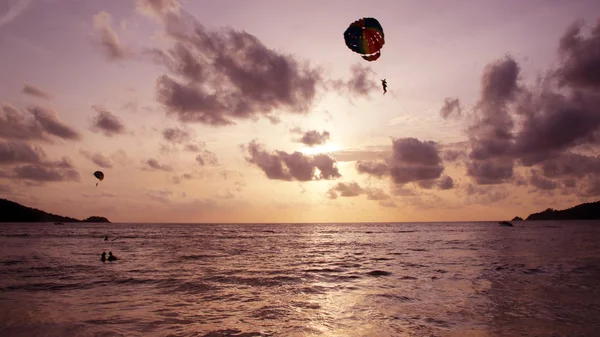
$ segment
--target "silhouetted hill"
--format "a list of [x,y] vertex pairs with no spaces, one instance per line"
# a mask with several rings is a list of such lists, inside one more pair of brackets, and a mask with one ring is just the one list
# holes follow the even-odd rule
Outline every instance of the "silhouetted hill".
[[94,216],[82,221],[74,218],[61,216],[24,206],[12,201],[4,199],[0,199],[0,222],[106,222],[111,223],[107,218]]
[[590,203],[585,203],[563,210],[556,210],[549,208],[542,212],[530,214],[525,220],[591,220],[600,219],[600,201]]
[[84,222],[89,222],[98,223],[102,223],[107,222],[105,223],[110,223],[110,222],[107,218],[99,216],[91,216],[84,220],[81,221]]
[[515,217],[510,221],[522,221],[523,219],[521,217],[517,216]]

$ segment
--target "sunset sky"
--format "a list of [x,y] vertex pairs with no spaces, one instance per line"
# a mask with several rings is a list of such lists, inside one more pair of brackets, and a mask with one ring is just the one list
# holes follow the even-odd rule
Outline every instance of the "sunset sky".
[[[0,2],[0,196],[47,212],[79,218],[100,214],[115,222],[323,222],[504,220],[551,208],[561,209],[600,198],[600,6],[597,0],[468,0],[292,1],[264,0],[4,0]],[[344,45],[343,33],[350,23],[362,17],[376,17],[384,28],[385,42],[380,59],[369,63]],[[383,96],[379,79],[387,78],[389,92]],[[95,170],[104,171],[105,179],[96,186]]]

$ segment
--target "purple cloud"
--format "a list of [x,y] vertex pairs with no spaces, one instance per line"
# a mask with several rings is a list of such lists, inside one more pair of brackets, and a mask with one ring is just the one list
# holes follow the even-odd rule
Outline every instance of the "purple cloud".
[[295,180],[302,181],[318,180],[320,179],[329,180],[341,177],[336,164],[335,160],[328,156],[323,154],[312,156],[305,155],[299,152],[289,153],[282,151],[277,151],[270,153],[265,150],[263,145],[257,143],[256,140],[252,140],[247,146],[243,146],[243,149],[249,153],[250,157],[246,157],[246,161],[259,167],[266,175],[269,179],[291,181]]
[[96,115],[94,118],[92,126],[92,130],[100,132],[109,137],[125,133],[126,129],[121,119],[113,114],[109,111],[101,107],[95,105],[91,107],[96,111]]

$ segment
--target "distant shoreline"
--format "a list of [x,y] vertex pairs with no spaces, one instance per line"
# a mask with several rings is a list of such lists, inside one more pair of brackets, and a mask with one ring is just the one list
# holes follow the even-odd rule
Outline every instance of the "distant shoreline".
[[[49,222],[58,223],[111,223],[107,218],[99,216],[92,216],[82,220],[58,215],[22,205],[18,203],[5,199],[0,199],[0,222],[31,223]],[[515,216],[512,221],[558,220],[600,220],[600,201],[589,203],[583,203],[567,209],[561,210],[556,210],[549,208],[541,212],[533,213],[524,219]],[[495,222],[499,220],[474,220],[464,221],[402,221],[398,222],[392,221],[383,222],[377,221],[347,222],[325,222],[319,221],[311,222],[293,223],[296,224],[314,224],[325,223],[330,224],[377,223],[383,224],[392,223],[434,223]],[[260,223],[256,222],[220,222],[188,223],[154,222],[157,224],[178,224],[201,225],[224,225],[228,224],[243,225],[260,225],[290,223],[286,222],[277,223],[271,222]],[[147,224],[142,222],[128,222],[128,224]]]
[[82,220],[58,215],[22,205],[18,203],[5,199],[0,199],[0,222],[29,223],[51,222],[56,223],[111,223],[107,218],[99,216],[92,216]]

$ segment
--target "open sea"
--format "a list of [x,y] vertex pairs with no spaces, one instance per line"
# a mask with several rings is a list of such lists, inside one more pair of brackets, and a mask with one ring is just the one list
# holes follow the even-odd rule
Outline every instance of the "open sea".
[[[201,336],[205,337],[296,336],[352,337],[357,336],[554,336],[600,336],[600,221],[514,221],[515,227],[501,227],[495,222],[459,223],[257,224],[208,225],[180,224],[0,224],[0,336]],[[101,253],[110,251],[119,259],[113,262],[100,262]]]

